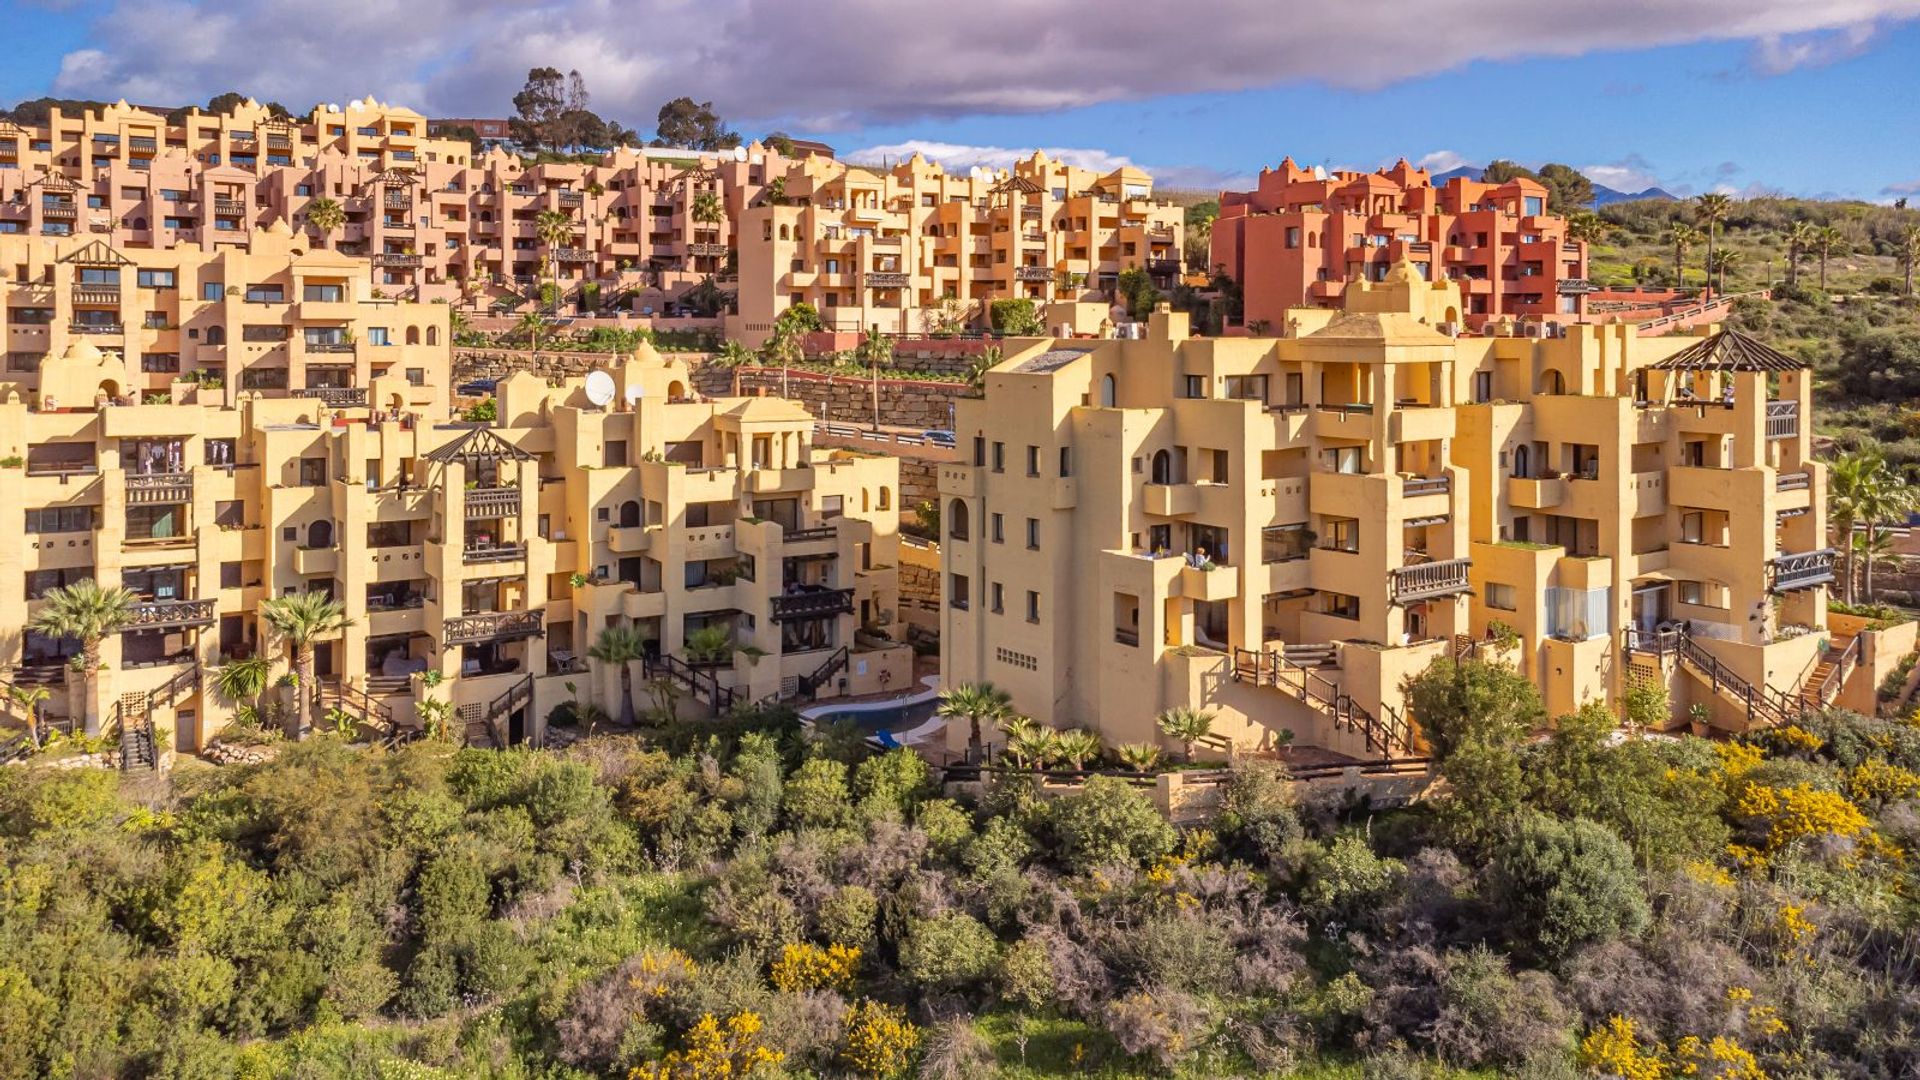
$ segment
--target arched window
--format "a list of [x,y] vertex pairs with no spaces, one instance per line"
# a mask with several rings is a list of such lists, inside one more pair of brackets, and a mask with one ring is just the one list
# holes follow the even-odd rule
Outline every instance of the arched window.
[[957,498],[951,501],[949,508],[948,535],[950,539],[965,541],[969,539],[969,525],[967,504],[962,500]]
[[225,342],[225,334],[224,327],[216,325],[208,328],[206,335],[206,343],[211,346],[218,345],[223,345]]
[[405,341],[406,345],[416,345],[420,344],[420,329],[416,326],[410,326],[406,328]]
[[638,527],[641,523],[641,507],[637,501],[629,500],[622,504],[619,511],[619,526],[624,527]]
[[863,487],[860,492],[861,506],[862,513],[871,510],[870,501],[870,494],[868,490]]
[[333,547],[333,522],[329,519],[322,519],[311,522],[307,529],[306,547],[312,549],[324,549]]
[[438,330],[437,326],[428,326],[426,333],[426,344],[432,346],[438,344]]
[[137,230],[145,230],[147,227],[147,220],[143,217],[135,217],[133,223],[133,228]]
[[1315,248],[1318,246],[1317,241],[1317,234],[1310,231],[1307,234],[1307,248]]
[[1115,376],[1110,373],[1103,376],[1101,383],[1100,406],[1110,408],[1115,406],[1117,398],[1117,384]]
[[877,509],[884,511],[891,509],[891,500],[890,489],[883,485],[878,490]]
[[1523,443],[1515,449],[1513,460],[1513,476],[1520,478],[1530,478],[1530,451],[1528,445]]
[[668,397],[670,401],[679,401],[687,397],[685,384],[677,380],[668,383]]
[[1151,467],[1151,482],[1157,484],[1172,484],[1171,456],[1167,450],[1161,449],[1153,455]]
[[1562,395],[1566,394],[1564,376],[1558,370],[1550,369],[1543,371],[1541,378],[1540,393],[1548,395]]

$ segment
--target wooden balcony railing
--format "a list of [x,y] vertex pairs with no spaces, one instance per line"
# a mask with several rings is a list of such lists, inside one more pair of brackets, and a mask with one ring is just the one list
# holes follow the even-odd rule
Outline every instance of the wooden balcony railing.
[[882,289],[889,288],[906,288],[910,283],[910,274],[895,272],[868,272],[865,276],[865,283],[868,288]]
[[509,514],[517,514],[520,509],[520,490],[516,487],[471,488],[465,492],[465,517],[470,518],[491,518]]
[[1022,266],[1015,269],[1015,279],[1019,281],[1026,281],[1049,282],[1055,279],[1056,273],[1052,267],[1042,266]]
[[812,618],[829,617],[853,612],[854,589],[822,589],[772,597],[771,618],[778,622]]
[[118,306],[121,299],[121,291],[118,285],[100,284],[84,284],[75,286],[72,291],[72,299],[75,305],[98,306]]
[[372,256],[373,265],[377,267],[394,268],[419,268],[423,263],[423,257],[416,254],[392,253],[380,252]]
[[1830,584],[1834,581],[1835,549],[1828,548],[1810,552],[1778,556],[1770,562],[1768,569],[1769,591],[1775,593],[1795,591]]
[[1405,603],[1442,596],[1460,594],[1470,591],[1468,576],[1471,559],[1462,558],[1393,569],[1391,581],[1391,598],[1394,603]]
[[1798,472],[1778,474],[1776,480],[1776,490],[1781,492],[1803,490],[1807,490],[1811,483],[1811,474],[1807,470]]
[[362,387],[309,387],[292,391],[292,396],[297,398],[316,399],[331,407],[337,408],[366,406],[369,400],[367,388]]
[[211,599],[155,601],[135,604],[131,610],[127,629],[144,629],[211,625],[217,618],[217,602]]
[[443,649],[461,645],[510,640],[544,635],[544,612],[539,610],[510,612],[492,612],[448,618],[443,622]]
[[1766,406],[1766,436],[1769,440],[1796,438],[1800,431],[1798,401],[1769,401]]
[[191,502],[193,498],[193,481],[191,473],[128,474],[126,478],[126,496],[128,504],[163,504]]

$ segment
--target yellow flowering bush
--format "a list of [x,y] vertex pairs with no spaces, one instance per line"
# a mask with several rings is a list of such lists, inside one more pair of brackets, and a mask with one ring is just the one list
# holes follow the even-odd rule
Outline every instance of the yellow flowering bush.
[[861,1000],[847,1012],[840,1055],[842,1061],[858,1075],[878,1080],[903,1074],[910,1065],[922,1035],[899,1008],[869,1000]]
[[642,998],[663,998],[676,986],[690,982],[697,972],[696,964],[680,950],[671,948],[663,950],[648,949],[639,958],[636,971],[629,983],[630,988]]
[[1583,1067],[1604,1076],[1617,1077],[1621,1080],[1666,1080],[1672,1073],[1657,1046],[1649,1050],[1643,1049],[1637,1037],[1633,1020],[1613,1015],[1606,1024],[1589,1033],[1582,1041],[1579,1048],[1579,1060]]
[[1721,742],[1713,744],[1720,761],[1720,770],[1729,783],[1739,780],[1765,761],[1765,751],[1759,746],[1735,742]]
[[1806,918],[1802,907],[1789,904],[1782,907],[1773,922],[1772,929],[1781,946],[1782,959],[1801,960],[1811,964],[1811,945],[1818,931],[1818,925]]
[[1803,837],[1826,835],[1853,837],[1865,832],[1869,826],[1868,820],[1858,807],[1836,793],[1820,791],[1805,783],[1789,788],[1780,788],[1757,784],[1749,785],[1740,793],[1735,813],[1767,825],[1767,849],[1775,852]]
[[1759,1066],[1753,1054],[1730,1039],[1718,1036],[1706,1042],[1696,1036],[1686,1036],[1676,1045],[1673,1054],[1677,1075],[1715,1080],[1767,1080],[1766,1074]]
[[861,958],[861,949],[836,943],[824,948],[808,943],[793,943],[785,946],[780,957],[773,962],[770,973],[770,981],[779,990],[793,992],[818,989],[846,990],[851,986]]
[[646,1063],[630,1071],[628,1080],[741,1080],[778,1065],[784,1060],[784,1054],[764,1046],[759,1039],[763,1021],[757,1013],[743,1012],[729,1017],[724,1023],[707,1013],[686,1035],[683,1048],[668,1054],[662,1061]]
[[1853,799],[1865,802],[1890,802],[1920,796],[1920,774],[1877,758],[1864,761],[1847,776],[1847,789]]
[[1783,753],[1801,752],[1810,755],[1818,752],[1824,747],[1824,740],[1819,736],[1796,725],[1788,725],[1768,732],[1768,738],[1772,745]]

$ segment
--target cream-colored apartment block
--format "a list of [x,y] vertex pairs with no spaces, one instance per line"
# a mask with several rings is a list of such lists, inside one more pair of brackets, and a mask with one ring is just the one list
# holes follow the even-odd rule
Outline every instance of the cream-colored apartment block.
[[1297,332],[1283,339],[1190,338],[1184,315],[1156,314],[1143,341],[1026,341],[987,376],[985,398],[960,402],[955,430],[971,463],[941,467],[944,586],[942,679],[949,685],[985,679],[1010,690],[1017,708],[1051,725],[1095,727],[1111,742],[1153,742],[1158,711],[1188,705],[1218,713],[1217,732],[1244,746],[1271,746],[1284,736],[1355,755],[1418,752],[1417,717],[1408,718],[1402,680],[1438,660],[1471,652],[1507,655],[1535,680],[1555,714],[1595,699],[1615,703],[1640,679],[1668,687],[1677,719],[1699,703],[1726,729],[1780,721],[1810,696],[1826,703],[1839,689],[1820,681],[1833,553],[1824,549],[1825,470],[1810,454],[1810,372],[1740,334],[1642,339],[1628,326],[1571,327],[1564,336],[1456,336],[1461,298],[1453,282],[1426,283],[1403,260],[1384,281],[1349,284],[1342,311],[1297,310]]
[[1101,174],[1036,155],[1007,170],[954,175],[917,154],[885,172],[814,157],[790,167],[779,198],[762,198],[740,224],[740,318],[745,339],[763,341],[780,312],[801,301],[816,307],[828,329],[924,333],[949,305],[979,325],[993,299],[1032,299],[1052,327],[1091,333],[1109,318],[1118,276],[1127,269],[1145,269],[1163,289],[1171,288],[1181,269],[1182,209],[1152,200],[1152,178],[1131,166]]
[[[651,655],[631,672],[644,709],[647,675],[673,682],[686,708],[905,688],[912,676],[912,651],[889,635],[897,627],[897,463],[889,458],[811,448],[811,417],[781,399],[694,400],[686,368],[647,350],[612,373],[612,404],[602,408],[580,379],[556,385],[523,373],[501,384],[495,425],[451,423],[335,399],[241,395],[236,404],[111,404],[73,396],[57,401],[19,381],[0,387],[0,505],[16,516],[0,549],[0,623],[28,627],[46,591],[89,577],[139,594],[133,627],[109,640],[91,699],[65,664],[79,644],[17,629],[5,643],[11,682],[72,687],[54,696],[53,713],[102,726],[150,716],[178,749],[202,748],[233,714],[206,674],[234,657],[285,652],[258,615],[262,600],[304,591],[332,594],[353,622],[317,653],[323,701],[382,730],[416,727],[421,700],[447,701],[470,738],[501,744],[541,740],[547,713],[570,697],[618,712],[619,672],[585,656],[606,626],[636,626]],[[84,341],[40,368],[42,386],[100,383],[117,361]],[[688,663],[686,636],[708,624],[725,627],[737,649],[717,663]]]
[[[241,395],[324,398],[336,404],[377,403],[382,409],[446,416],[449,399],[450,326],[448,305],[395,300],[376,285],[367,261],[318,250],[277,222],[261,231],[250,248],[117,248],[101,238],[0,235],[0,337],[7,351],[3,378],[52,395],[57,407],[89,407],[97,397],[231,404]],[[46,382],[44,365],[81,345],[116,358],[116,368],[91,385]]]

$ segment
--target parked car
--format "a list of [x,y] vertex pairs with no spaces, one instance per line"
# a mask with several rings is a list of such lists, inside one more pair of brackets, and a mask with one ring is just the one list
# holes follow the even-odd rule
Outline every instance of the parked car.
[[957,446],[955,432],[948,430],[928,430],[923,432],[922,436],[928,444],[943,448],[952,449]]

